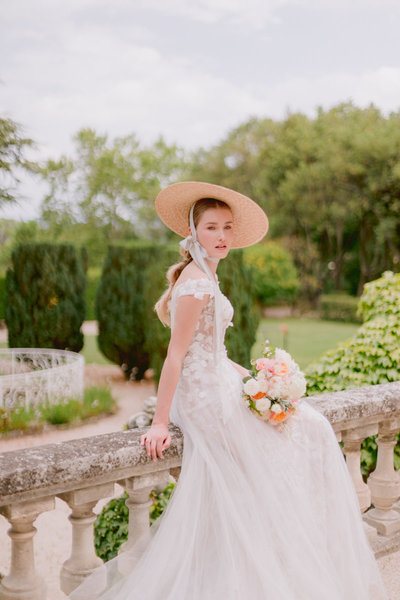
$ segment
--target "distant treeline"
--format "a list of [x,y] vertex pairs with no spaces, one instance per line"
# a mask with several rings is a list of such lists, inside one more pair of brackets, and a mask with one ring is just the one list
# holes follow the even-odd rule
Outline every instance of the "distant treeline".
[[112,139],[88,129],[82,130],[74,137],[75,151],[72,157],[63,156],[40,165],[29,165],[49,186],[42,203],[40,218],[36,221],[10,227],[10,223],[0,225],[0,233],[3,243],[0,259],[4,267],[8,263],[12,247],[17,243],[33,241],[57,241],[86,245],[91,266],[101,265],[108,244],[142,237],[165,243],[174,237],[159,221],[154,210],[154,199],[158,191],[169,183],[184,179],[205,180],[234,188],[250,196],[266,209],[271,225],[268,239],[274,239],[290,252],[300,277],[300,295],[313,302],[321,292],[345,290],[353,294],[360,293],[365,282],[377,278],[384,270],[400,271],[400,111],[385,117],[374,105],[362,110],[347,102],[328,111],[318,110],[314,119],[301,114],[290,114],[282,121],[253,118],[233,130],[221,142],[210,149],[189,153],[160,139],[146,147],[133,135]]

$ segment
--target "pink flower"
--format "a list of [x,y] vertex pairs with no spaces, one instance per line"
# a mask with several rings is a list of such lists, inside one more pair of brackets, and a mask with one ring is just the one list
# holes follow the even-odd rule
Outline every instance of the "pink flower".
[[275,361],[272,359],[264,358],[260,358],[256,360],[256,368],[258,371],[263,370],[273,373],[274,371]]

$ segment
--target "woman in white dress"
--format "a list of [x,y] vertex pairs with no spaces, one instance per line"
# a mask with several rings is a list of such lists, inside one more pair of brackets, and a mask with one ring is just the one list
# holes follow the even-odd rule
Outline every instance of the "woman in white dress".
[[[183,182],[167,187],[156,199],[157,212],[166,225],[185,238],[181,244],[185,260],[168,271],[170,286],[156,306],[159,317],[171,325],[171,339],[160,379],[156,410],[152,425],[140,439],[152,460],[160,460],[170,444],[169,419],[180,427],[184,434],[184,452],[180,478],[167,508],[152,528],[152,539],[141,552],[130,570],[122,576],[117,575],[100,595],[96,595],[96,577],[91,577],[71,595],[71,599],[140,600],[383,600],[387,598],[377,565],[365,535],[356,493],[329,421],[303,400],[290,420],[290,436],[254,417],[242,400],[243,379],[248,370],[227,358],[223,336],[232,319],[233,309],[229,301],[219,290],[216,274],[218,262],[227,256],[231,248],[249,246],[263,238],[268,228],[268,220],[261,208],[249,198],[220,186],[196,182]],[[118,564],[115,558],[108,570]]]

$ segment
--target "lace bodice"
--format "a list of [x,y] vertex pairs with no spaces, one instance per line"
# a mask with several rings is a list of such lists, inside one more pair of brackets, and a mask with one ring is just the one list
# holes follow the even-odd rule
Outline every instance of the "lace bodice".
[[[196,359],[206,363],[213,359],[214,308],[214,289],[211,281],[207,278],[200,278],[196,279],[188,279],[181,283],[174,286],[169,306],[171,315],[171,330],[173,330],[178,299],[182,296],[187,295],[192,295],[196,298],[201,299],[206,295],[209,295],[209,300],[203,309],[198,320],[192,340],[189,346],[187,354],[184,363],[188,364],[192,359]],[[233,308],[227,297],[222,294],[223,330],[224,334],[228,326],[232,326]],[[221,354],[226,356],[226,350],[223,344],[220,350]]]

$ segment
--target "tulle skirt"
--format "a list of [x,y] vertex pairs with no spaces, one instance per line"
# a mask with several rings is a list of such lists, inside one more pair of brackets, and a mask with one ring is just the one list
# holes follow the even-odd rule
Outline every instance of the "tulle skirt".
[[[99,598],[105,600],[267,600],[383,600],[387,598],[375,558],[365,535],[357,498],[343,455],[328,420],[303,400],[283,432],[251,415],[241,396],[242,384],[239,374],[227,359],[222,359],[215,371],[205,370],[200,389],[195,386],[191,377],[182,375],[175,394],[171,411],[171,420],[181,427],[184,434],[184,453],[180,478],[167,508],[151,529],[150,542],[139,541],[132,549],[98,570],[70,596],[71,600]],[[106,576],[109,582],[100,594]]]

